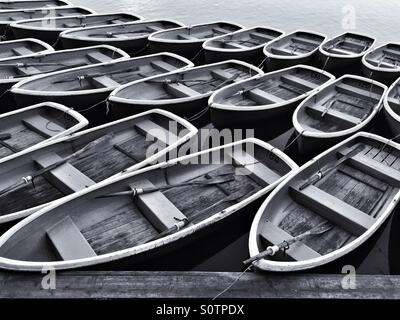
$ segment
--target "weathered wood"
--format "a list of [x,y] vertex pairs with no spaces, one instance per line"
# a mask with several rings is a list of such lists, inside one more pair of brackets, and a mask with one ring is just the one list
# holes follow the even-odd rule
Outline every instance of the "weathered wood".
[[32,51],[27,48],[23,47],[17,47],[12,49],[15,54],[19,56],[29,55],[33,53]]
[[119,87],[120,85],[119,83],[112,79],[108,76],[99,76],[101,77],[96,77],[92,78],[92,82],[95,84],[101,86],[99,87],[112,88]]
[[166,86],[167,90],[171,93],[177,98],[184,98],[191,97],[195,97],[199,95],[199,92],[196,91],[192,89],[187,86],[177,83],[167,83]]
[[[43,274],[14,273],[4,272],[0,273],[0,282],[2,286],[0,293],[0,299],[7,299],[22,298],[29,299],[62,299],[69,298],[92,299],[138,299],[161,298],[199,298],[210,299],[214,297],[227,287],[238,277],[240,273],[184,272],[142,272],[130,271],[108,272],[82,271],[78,272],[58,272],[56,280],[56,290],[44,290],[42,286]],[[400,276],[383,276],[357,275],[355,289],[344,289],[342,285],[343,275],[282,274],[265,274],[248,272],[226,293],[220,298],[279,299],[400,299]]]
[[[327,110],[325,106],[317,105],[310,105],[306,107],[308,111],[318,117],[321,121],[326,120],[330,120],[336,123],[343,125],[345,125],[345,127],[352,127],[359,124],[361,120],[361,119],[345,113],[332,109]],[[324,117],[321,116],[324,114]]]
[[293,37],[292,39],[293,41],[301,43],[306,45],[315,46],[319,46],[321,42],[321,41],[316,40],[302,37]]
[[338,90],[338,91],[343,92],[351,96],[356,96],[362,99],[368,99],[378,101],[380,101],[381,97],[381,95],[373,92],[372,90],[370,91],[343,83],[342,83],[335,85]]
[[289,83],[290,84],[301,87],[301,89],[308,91],[309,91],[313,90],[319,86],[319,84],[308,81],[299,77],[299,76],[288,74],[286,74],[281,77],[284,81]]
[[280,103],[285,101],[285,100],[277,96],[260,89],[253,89],[248,92],[247,95],[249,98],[259,103],[267,105],[270,104]]
[[154,122],[150,120],[144,120],[135,124],[135,128],[143,135],[144,139],[149,139],[150,137],[156,140],[161,142],[166,145],[170,145],[177,142],[179,138],[179,137],[172,132],[171,132]]
[[[40,115],[33,115],[33,116],[26,118],[22,121],[24,125],[30,129],[31,130],[41,135],[46,138],[49,138],[66,130],[66,129],[62,127],[58,124]],[[51,129],[50,127],[49,125],[51,125]]]
[[156,61],[152,61],[150,64],[153,68],[159,71],[164,72],[170,72],[176,70],[176,67],[164,61],[158,60]]

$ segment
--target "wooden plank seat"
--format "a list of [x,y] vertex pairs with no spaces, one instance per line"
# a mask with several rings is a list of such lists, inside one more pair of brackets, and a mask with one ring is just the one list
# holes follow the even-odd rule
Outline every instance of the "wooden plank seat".
[[272,170],[256,159],[248,153],[242,150],[235,150],[231,151],[225,151],[225,160],[228,161],[232,160],[233,165],[236,167],[240,167],[243,168],[239,171],[243,174],[247,174],[256,182],[261,185],[270,185],[274,183],[282,177],[279,174]]
[[296,188],[290,187],[289,191],[291,195],[297,202],[315,212],[321,216],[348,231],[356,236],[360,236],[372,226],[375,222],[374,218],[339,199],[320,189],[313,185],[311,185],[301,191]]
[[[95,184],[95,182],[85,175],[75,167],[69,163],[65,163],[47,173],[46,174],[46,179],[51,183],[58,189],[65,194],[70,194],[82,190]],[[36,157],[35,161],[40,168],[46,168],[56,163],[63,159],[55,153],[51,153],[37,158]]]
[[150,26],[146,26],[146,28],[153,32],[157,32],[163,30],[165,30],[161,27],[156,26],[148,25]]
[[38,68],[31,66],[24,66],[22,67],[17,67],[17,69],[21,75],[29,76],[35,74],[33,75],[40,74],[41,72]]
[[318,46],[322,43],[320,41],[306,38],[300,37],[296,36],[298,37],[295,37],[291,38],[293,42],[296,42],[301,43],[307,45]]
[[61,259],[65,261],[69,260],[73,260],[87,258],[96,256],[96,254],[79,229],[75,224],[71,218],[68,216],[56,224],[46,231],[46,233],[53,246],[56,250]]
[[215,33],[220,34],[226,34],[234,32],[232,30],[228,30],[221,27],[214,27],[213,29],[212,27],[212,31]]
[[[371,60],[373,59],[367,59],[367,62],[373,65],[378,67],[394,69],[394,68],[398,68],[400,67],[399,65],[394,63],[390,63],[380,60],[382,59],[377,59]],[[395,60],[399,63],[400,63],[400,58],[399,60]]]
[[104,75],[105,76],[93,77],[91,80],[94,84],[100,86],[100,87],[111,88],[119,87],[120,85],[120,84],[108,76]]
[[71,29],[74,28],[78,28],[82,26],[82,24],[74,23],[64,23],[62,24],[64,29],[65,28]]
[[248,47],[244,45],[238,43],[232,42],[226,41],[228,42],[224,42],[224,47],[228,49],[248,49]]
[[25,47],[15,47],[17,48],[13,48],[12,50],[16,55],[20,56],[29,55],[33,53],[32,51]]
[[368,90],[363,90],[365,89],[355,87],[344,83],[337,83],[336,86],[337,91],[345,93],[351,96],[355,96],[360,98],[363,99],[370,100],[374,100],[377,102],[381,100],[381,95]]
[[102,53],[97,51],[93,51],[95,52],[90,52],[86,54],[87,57],[91,62],[96,63],[101,63],[109,61],[110,59],[109,57]]
[[270,50],[273,54],[277,55],[286,56],[290,56],[296,55],[300,54],[296,51],[290,50],[283,48],[271,47]]
[[[142,212],[155,228],[160,232],[173,228],[179,222],[187,220],[187,218],[161,191],[157,191],[146,194],[139,195],[135,197],[138,206]],[[156,187],[149,181],[147,180],[142,180],[135,183],[130,186],[132,189],[137,188],[152,188]]]
[[[230,73],[222,69],[214,69],[216,70],[211,70],[211,72],[210,72],[212,76],[218,79],[225,81],[232,79],[235,75],[235,74]],[[236,72],[240,72],[239,70]]]
[[[385,182],[390,185],[396,187],[400,187],[400,171],[397,170],[389,166],[383,162],[381,162],[360,153],[352,157],[347,162],[352,166],[380,180]],[[351,149],[345,148],[338,152],[341,156],[345,156]]]
[[260,42],[268,42],[274,39],[270,36],[259,32],[254,31],[249,33],[250,37],[256,39],[256,40],[260,40]]
[[279,97],[269,93],[263,90],[257,88],[249,91],[248,91],[246,95],[251,99],[259,103],[268,105],[269,104],[273,104],[278,103],[286,101],[285,100]]
[[335,48],[330,48],[329,47],[328,52],[335,54],[344,55],[348,55],[355,54],[356,52],[348,50],[342,48],[334,47]]
[[[285,241],[293,240],[293,237],[289,234],[269,221],[265,221],[261,230],[259,236],[266,241],[271,245],[277,245]],[[288,256],[295,261],[302,261],[320,257],[320,254],[302,242],[298,241],[293,243],[285,253]]]
[[308,81],[299,77],[295,75],[285,74],[287,75],[282,75],[281,78],[283,81],[289,84],[299,87],[304,90],[306,91],[310,91],[316,89],[319,85],[315,83]]
[[46,138],[49,138],[62,132],[65,131],[65,128],[54,122],[38,114],[27,117],[21,121],[26,127],[35,132],[41,135]]
[[331,108],[327,111],[326,112],[326,107],[321,105],[309,105],[306,107],[309,114],[314,115],[322,119],[324,119],[320,117],[325,113],[324,118],[332,121],[339,124],[345,125],[349,128],[359,124],[362,120],[358,118]]
[[183,84],[179,83],[168,83],[166,84],[165,85],[166,89],[177,98],[195,97],[200,95],[200,93]]
[[180,40],[195,40],[195,41],[199,39],[195,37],[188,34],[179,33],[181,34],[177,34],[177,38]]
[[391,49],[386,48],[382,50],[383,54],[387,55],[391,55],[397,57],[395,58],[400,59],[400,51],[398,51]]
[[176,70],[176,68],[172,65],[164,61],[158,60],[157,61],[153,61],[150,63],[153,68],[160,71],[165,72],[170,72]]
[[390,103],[391,107],[392,108],[397,112],[399,112],[400,110],[400,98],[398,98],[388,97],[388,102]]
[[170,145],[178,141],[179,137],[172,132],[159,125],[152,121],[148,119],[139,122],[135,124],[135,128],[144,136],[161,142],[165,145]]

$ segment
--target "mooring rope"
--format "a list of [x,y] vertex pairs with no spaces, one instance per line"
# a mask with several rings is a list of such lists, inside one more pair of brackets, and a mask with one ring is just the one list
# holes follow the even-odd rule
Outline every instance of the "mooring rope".
[[150,45],[148,42],[144,47],[135,52],[131,52],[127,53],[131,56],[135,56],[138,55],[143,52],[147,49],[148,49]]
[[206,49],[202,48],[201,48],[192,59],[189,60],[192,62],[193,62],[199,57],[201,53],[204,53],[202,52]]

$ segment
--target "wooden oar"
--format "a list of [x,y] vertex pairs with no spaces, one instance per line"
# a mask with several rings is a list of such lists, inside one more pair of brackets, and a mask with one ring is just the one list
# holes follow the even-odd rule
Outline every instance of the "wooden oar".
[[265,258],[269,256],[273,256],[280,251],[285,250],[291,245],[304,239],[310,236],[317,235],[321,235],[327,232],[333,228],[333,225],[328,221],[327,221],[311,229],[304,233],[290,239],[284,241],[276,245],[270,246],[264,251],[255,256],[248,259],[243,262],[244,265],[251,265],[260,260]]
[[69,156],[54,163],[42,169],[41,169],[29,176],[22,177],[20,181],[0,191],[0,196],[3,196],[11,192],[16,191],[22,188],[31,183],[34,187],[34,180],[39,177],[59,167],[64,164],[68,163],[74,159],[77,158],[85,152],[102,144],[110,140],[114,135],[111,134],[104,136],[93,141],[89,143],[85,146],[79,150]]
[[354,149],[346,155],[344,156],[340,159],[332,166],[323,171],[318,172],[318,173],[315,177],[311,178],[304,183],[304,184],[300,186],[299,190],[301,191],[308,187],[308,186],[312,185],[320,180],[326,175],[334,170],[342,164],[347,160],[353,157],[361,152],[365,149],[365,145],[360,145]]

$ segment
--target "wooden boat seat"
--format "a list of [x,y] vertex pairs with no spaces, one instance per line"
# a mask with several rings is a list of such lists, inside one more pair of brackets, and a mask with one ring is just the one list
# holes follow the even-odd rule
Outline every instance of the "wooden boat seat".
[[150,120],[143,120],[135,124],[135,128],[142,134],[147,137],[150,136],[154,139],[161,142],[165,145],[170,145],[178,141],[179,137],[172,132],[168,130],[154,122]]
[[309,39],[301,37],[294,37],[292,38],[291,38],[293,42],[296,42],[301,43],[307,45],[318,46],[322,43],[320,41]]
[[270,185],[274,183],[282,177],[279,174],[272,170],[256,159],[248,153],[242,150],[234,150],[232,151],[228,151],[225,153],[226,161],[232,160],[232,162],[235,167],[243,167],[243,173],[249,174],[249,177],[261,185]]
[[[376,160],[362,154],[358,154],[347,161],[352,166],[380,180],[385,182],[390,185],[396,187],[400,187],[400,171],[397,170],[389,166],[384,163],[376,161]],[[343,149],[339,151],[340,156],[345,156],[351,149]]]
[[27,48],[23,47],[16,47],[18,48],[13,48],[12,50],[16,55],[20,56],[29,55],[33,53],[32,51]]
[[[293,237],[289,234],[269,221],[265,221],[261,230],[259,236],[266,241],[271,245],[277,245],[285,241],[293,239]],[[291,245],[289,249],[286,251],[286,255],[295,261],[302,261],[320,257],[320,254],[299,240]]]
[[195,97],[200,95],[200,93],[192,89],[185,85],[177,83],[169,83],[165,84],[167,90],[172,93],[175,97],[180,98]]
[[108,76],[104,75],[105,76],[94,77],[91,79],[94,84],[103,87],[108,88],[112,88],[119,87],[120,85],[120,84]]
[[[378,59],[373,59],[375,60],[369,59],[367,59],[367,62],[377,67],[393,69],[394,68],[399,68],[399,65],[397,65],[394,63],[389,63],[382,61],[381,61]],[[400,62],[400,57],[398,61]]]
[[91,62],[96,63],[100,63],[107,62],[110,58],[104,54],[100,52],[95,51],[93,52],[87,53],[87,57]]
[[177,38],[181,40],[197,40],[199,39],[195,37],[190,35],[181,33],[182,34],[177,34]]
[[161,27],[153,26],[146,26],[146,28],[154,32],[159,32],[157,31],[165,30]]
[[46,233],[51,242],[53,246],[57,251],[61,259],[65,261],[69,260],[73,260],[93,257],[97,255],[73,221],[68,215],[67,217],[62,220],[56,224],[46,231]]
[[155,61],[153,61],[150,63],[153,68],[160,71],[165,72],[170,72],[176,70],[176,68],[172,65],[166,62],[159,60]]
[[228,49],[240,49],[240,50],[244,49],[248,49],[249,48],[244,45],[233,42],[224,42],[224,47]]
[[336,48],[331,48],[327,50],[331,53],[342,55],[350,55],[355,53],[355,52],[348,50],[343,49],[335,47]]
[[211,29],[213,30],[212,31],[215,33],[221,34],[225,34],[232,33],[233,31],[225,29],[221,27],[215,27]]
[[316,89],[319,85],[317,84],[298,77],[294,75],[286,74],[288,75],[282,75],[281,78],[283,81],[295,86],[300,87],[300,88],[305,90],[306,91],[310,91]]
[[317,213],[321,216],[346,230],[356,236],[360,236],[371,227],[375,222],[374,218],[337,198],[318,188],[313,185],[311,185],[301,191],[296,188],[290,187],[289,191],[292,197],[299,203]]
[[234,75],[222,69],[216,69],[211,71],[211,75],[214,77],[224,81],[231,79]]
[[35,74],[40,74],[41,72],[40,70],[32,66],[25,66],[23,67],[17,67],[17,68],[20,73],[20,74],[28,76]]
[[257,88],[249,91],[248,90],[247,96],[251,99],[259,103],[267,105],[270,104],[280,103],[285,101],[285,100],[279,97],[269,93],[263,90]]
[[77,23],[64,23],[62,24],[64,28],[72,29],[73,28],[79,28],[81,25]]
[[55,123],[38,114],[37,115],[33,115],[22,120],[22,122],[26,127],[35,132],[41,135],[46,138],[49,138],[62,132],[66,129]]
[[[135,197],[138,206],[142,212],[155,228],[160,232],[173,228],[178,222],[187,220],[187,218],[161,191],[157,191],[146,194],[143,194]],[[141,180],[132,185],[131,184],[131,188],[153,188],[155,187],[150,181],[146,180]]]
[[369,92],[369,90],[366,90],[359,88],[343,83],[340,83],[336,85],[336,89],[340,92],[342,92],[350,95],[351,96],[356,96],[362,99],[369,99],[374,100],[377,102],[381,100],[381,95],[373,92]]
[[383,48],[383,53],[387,55],[391,55],[396,57],[396,58],[400,59],[400,51],[398,51],[391,49],[385,48],[384,50]]
[[400,111],[400,100],[392,97],[388,97],[388,101],[391,105],[392,109],[394,105],[395,109],[396,107],[395,111],[398,112]]
[[[334,123],[338,123],[342,125],[346,125],[346,127],[352,127],[357,125],[360,123],[361,119],[345,113],[335,110],[331,108],[325,113],[324,118],[333,121]],[[324,119],[320,117],[325,111],[326,110],[325,106],[319,105],[312,105],[306,107],[308,111],[315,115],[321,119]]]
[[271,47],[270,49],[271,53],[276,54],[274,55],[289,56],[298,55],[298,52],[292,52],[292,50],[288,50],[283,48]]
[[249,35],[253,38],[257,40],[259,40],[263,42],[268,42],[272,40],[274,38],[268,35],[264,34],[254,31],[252,32],[250,32]]
[[[66,194],[70,194],[82,190],[95,184],[95,182],[85,175],[80,171],[69,163],[66,163],[52,170],[46,174],[46,179],[62,192]],[[36,157],[35,161],[39,166],[41,168],[45,168],[63,159],[55,153],[51,153],[37,158]]]

